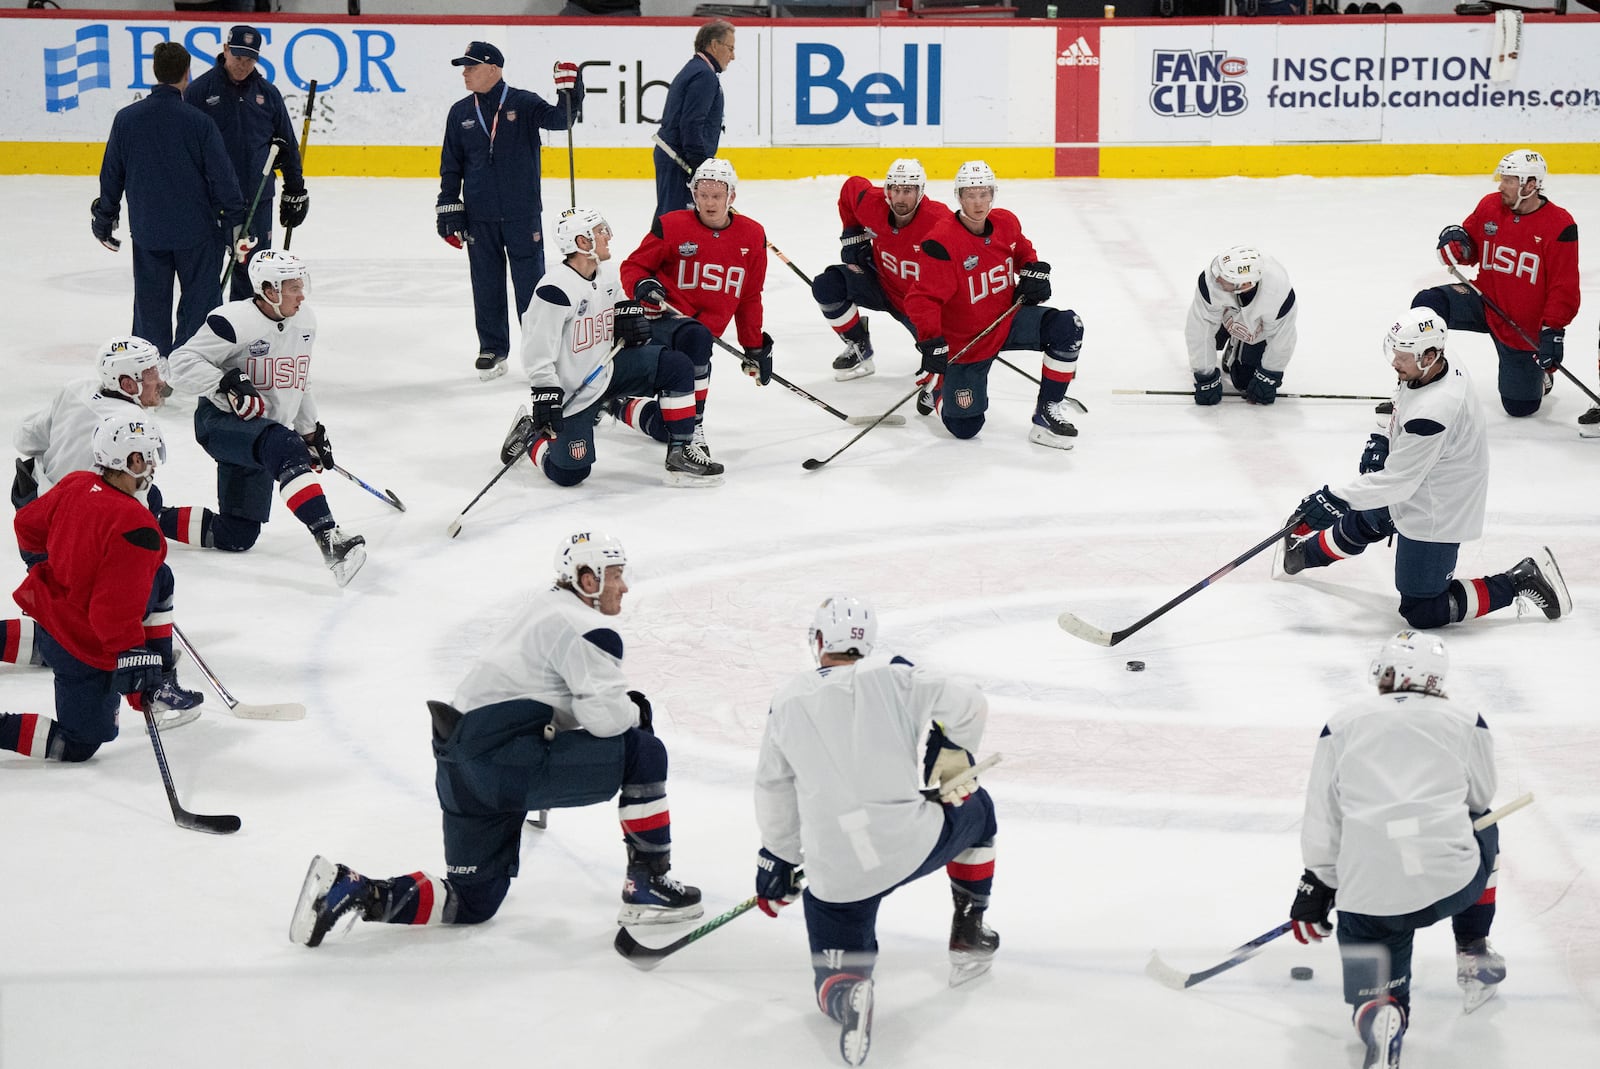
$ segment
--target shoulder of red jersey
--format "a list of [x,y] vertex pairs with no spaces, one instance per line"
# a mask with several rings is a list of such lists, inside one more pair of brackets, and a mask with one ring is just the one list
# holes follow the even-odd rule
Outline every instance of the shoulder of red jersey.
[[729,226],[724,231],[729,237],[754,240],[763,246],[765,241],[765,234],[764,227],[748,215],[735,212]]

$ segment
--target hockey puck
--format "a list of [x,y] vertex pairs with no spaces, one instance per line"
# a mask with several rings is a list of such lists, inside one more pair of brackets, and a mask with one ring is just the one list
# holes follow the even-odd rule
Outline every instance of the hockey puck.
[[1312,967],[1302,966],[1296,966],[1291,968],[1290,973],[1291,978],[1295,980],[1309,980],[1313,978],[1314,973]]
[[1131,672],[1141,672],[1145,670],[1145,663],[1140,660],[1131,660],[1126,663],[1126,669]]

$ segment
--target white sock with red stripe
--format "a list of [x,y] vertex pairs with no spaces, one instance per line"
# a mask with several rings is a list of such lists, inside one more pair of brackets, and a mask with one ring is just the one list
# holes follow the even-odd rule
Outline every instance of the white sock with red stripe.
[[333,526],[334,521],[319,480],[314,472],[308,470],[300,474],[289,477],[280,484],[280,495],[299,520],[315,533]]
[[424,872],[418,871],[389,881],[388,900],[384,905],[381,920],[389,923],[425,926],[447,923],[446,915],[451,892],[448,881],[436,878]]
[[22,664],[32,663],[34,654],[34,639],[35,625],[33,620],[28,618],[0,619],[0,662]]
[[0,750],[7,750],[26,757],[42,760],[49,758],[49,746],[56,721],[43,715],[31,714],[0,714]]

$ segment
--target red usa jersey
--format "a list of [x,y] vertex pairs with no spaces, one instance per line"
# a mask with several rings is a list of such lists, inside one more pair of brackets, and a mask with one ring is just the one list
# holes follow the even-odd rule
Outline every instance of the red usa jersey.
[[[1537,343],[1541,327],[1565,328],[1576,316],[1580,304],[1577,227],[1569,212],[1547,201],[1535,211],[1519,216],[1504,206],[1498,192],[1485,195],[1463,225],[1479,247],[1477,284],[1487,298],[1506,312]],[[1499,316],[1485,309],[1492,336],[1512,349],[1527,350],[1529,344]]]
[[843,228],[862,227],[872,233],[873,255],[881,287],[893,310],[904,310],[909,293],[921,270],[921,243],[939,222],[952,216],[950,209],[941,203],[924,197],[906,228],[896,228],[883,188],[859,176],[849,178],[842,188],[838,205]]
[[922,242],[921,275],[913,284],[904,309],[916,329],[919,342],[943,335],[955,363],[976,363],[998,354],[1008,333],[1003,323],[958,360],[954,356],[1016,301],[1014,281],[1018,267],[1038,259],[1033,245],[1023,234],[1015,214],[1003,209],[993,209],[986,218],[984,235],[973,235],[954,214],[946,216]]
[[714,335],[720,336],[731,320],[736,323],[739,345],[751,349],[762,345],[763,315],[762,294],[767,264],[766,239],[763,227],[747,216],[734,214],[728,226],[718,231],[703,224],[694,210],[684,209],[659,216],[639,247],[622,263],[621,276],[625,292],[631,295],[644,277],[654,277],[666,288],[668,302],[681,312],[702,322]]

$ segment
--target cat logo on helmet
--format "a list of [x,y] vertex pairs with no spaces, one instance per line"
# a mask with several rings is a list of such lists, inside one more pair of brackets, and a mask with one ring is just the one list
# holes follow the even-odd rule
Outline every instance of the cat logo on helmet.
[[[281,303],[283,283],[297,278],[302,281],[302,296],[309,296],[310,283],[308,271],[303,261],[295,254],[275,249],[269,249],[253,254],[246,269],[254,293],[275,307]],[[266,297],[265,289],[270,285],[278,295],[278,300],[274,301]]]
[[[590,208],[574,207],[562,211],[556,226],[556,242],[558,253],[564,258],[580,251],[594,258],[598,231],[604,230],[607,237],[611,236],[611,228],[599,211]],[[590,244],[590,250],[580,250],[576,242],[579,236],[587,238]]]
[[[168,363],[153,344],[136,336],[120,336],[110,340],[101,348],[97,363],[101,391],[137,400],[141,392],[140,385],[145,371],[153,366],[162,382],[167,381]],[[121,388],[122,377],[131,378],[135,387],[131,393]]]
[[1548,173],[1547,161],[1539,152],[1526,149],[1517,149],[1505,155],[1498,164],[1496,171],[1497,176],[1513,176],[1525,180],[1532,178],[1537,180],[1538,184],[1536,188],[1542,190]]
[[129,458],[136,453],[143,456],[145,468],[138,476],[138,490],[147,489],[153,480],[156,468],[166,460],[166,448],[160,431],[154,422],[111,415],[102,420],[93,431],[92,446],[96,466],[107,471],[130,472]]
[[1246,285],[1254,285],[1259,282],[1261,254],[1254,246],[1237,245],[1218,253],[1212,263],[1210,273],[1212,277],[1231,286],[1235,292]]
[[608,566],[626,567],[627,561],[626,554],[619,540],[602,531],[586,531],[573,534],[558,547],[554,561],[557,582],[575,590],[579,589],[579,575],[586,569],[595,575],[600,586],[595,595],[604,589],[605,571]]
[[[1400,316],[1386,334],[1383,341],[1383,352],[1386,359],[1392,359],[1392,353],[1399,352],[1410,354],[1416,359],[1418,370],[1427,373],[1445,353],[1448,330],[1433,308],[1415,307]],[[1423,358],[1428,352],[1438,352],[1433,360],[1425,362]]]

